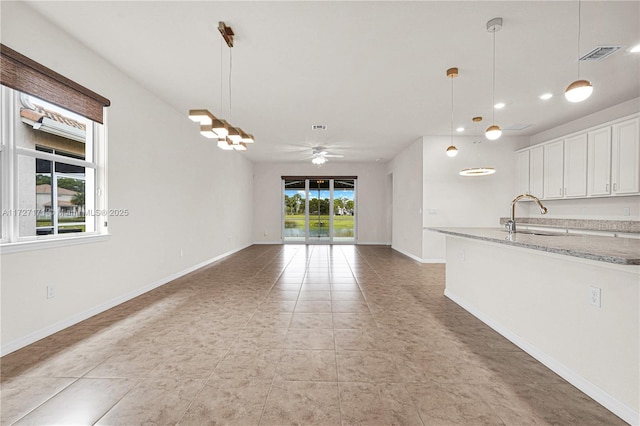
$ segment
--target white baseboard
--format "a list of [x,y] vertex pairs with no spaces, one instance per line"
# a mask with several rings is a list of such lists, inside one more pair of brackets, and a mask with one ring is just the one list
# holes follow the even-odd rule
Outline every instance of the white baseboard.
[[[275,241],[254,241],[253,245],[254,244],[259,245],[261,244],[264,245],[279,245],[283,244],[283,241],[279,240]],[[356,245],[376,245],[389,246],[392,245],[388,242],[362,242],[358,241],[357,240]],[[297,244],[304,244],[304,242],[301,242]]]
[[392,249],[412,259],[421,263],[446,263],[445,259],[430,258],[424,259],[426,258],[421,258],[411,253],[396,248],[392,246]]
[[640,425],[640,413],[636,411],[561,363],[525,340],[502,325],[489,318],[480,312],[473,306],[454,294],[449,289],[445,289],[444,295],[463,308],[507,339],[516,345],[570,383],[584,393],[629,424],[637,426]]
[[150,291],[154,289],[215,262],[244,249],[252,245],[249,244],[237,249],[227,252],[183,270],[170,275],[136,290],[77,314],[7,343],[0,348],[0,356],[6,355],[53,334],[87,319]]
[[416,261],[421,262],[422,262],[422,259],[419,257],[413,254],[403,250],[397,248],[392,246],[391,248],[396,251]]

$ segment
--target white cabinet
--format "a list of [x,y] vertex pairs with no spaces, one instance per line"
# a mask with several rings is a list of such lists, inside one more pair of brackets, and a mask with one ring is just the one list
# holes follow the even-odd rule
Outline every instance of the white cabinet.
[[517,153],[517,194],[529,193],[543,199],[543,146],[538,146],[527,150],[523,150]]
[[517,153],[517,194],[528,193],[530,192],[530,150],[526,150]]
[[588,133],[588,162],[587,175],[588,181],[587,196],[600,196],[609,195],[611,191],[611,126],[606,127]]
[[563,196],[567,198],[585,197],[587,194],[587,133],[569,137],[564,140],[564,179],[563,177],[564,187]]
[[563,139],[544,143],[517,151],[517,185],[519,193],[527,192],[543,199],[579,198],[617,196],[640,195],[640,117],[634,113],[633,119],[629,117],[578,132],[567,136]]
[[611,166],[612,174],[612,195],[626,195],[640,192],[640,118],[636,118],[631,120],[612,125],[612,162]]
[[543,152],[544,150],[542,146],[538,146],[530,149],[529,164],[529,193],[538,197],[543,199],[544,195],[543,175],[544,169],[544,159]]
[[544,194],[544,199],[553,199],[562,198],[564,193],[563,177],[564,157],[564,145],[562,140],[553,142],[543,145],[543,159],[544,165],[543,172]]

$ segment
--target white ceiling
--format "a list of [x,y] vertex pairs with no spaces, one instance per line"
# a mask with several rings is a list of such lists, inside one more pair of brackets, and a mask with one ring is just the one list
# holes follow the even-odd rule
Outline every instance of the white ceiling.
[[[581,63],[581,77],[592,81],[595,93],[585,102],[571,105],[562,95],[567,85],[577,79],[578,1],[400,1],[380,2],[358,1],[335,2],[323,1],[281,2],[152,1],[28,2],[32,7],[173,106],[186,115],[189,108],[205,108],[256,136],[256,144],[243,154],[254,161],[309,161],[312,146],[324,145],[345,158],[330,161],[387,161],[421,135],[450,135],[451,116],[450,81],[445,75],[447,67],[459,67],[460,75],[454,82],[454,126],[465,125],[464,135],[481,136],[490,124],[492,89],[492,34],[486,31],[486,21],[497,16],[504,19],[503,29],[496,34],[496,100],[507,102],[507,108],[496,112],[495,122],[505,128],[531,124],[523,131],[505,131],[504,135],[531,135],[640,95],[640,54],[628,53],[628,48],[640,42],[640,1],[582,1],[581,55],[601,44],[623,45],[623,49],[601,62]],[[236,33],[232,57],[232,109],[229,113],[229,50],[217,30],[218,21],[225,21]],[[311,131],[311,124],[327,124],[326,132]],[[549,102],[537,99],[545,91],[555,95]],[[473,127],[471,117],[481,115],[486,120]]]

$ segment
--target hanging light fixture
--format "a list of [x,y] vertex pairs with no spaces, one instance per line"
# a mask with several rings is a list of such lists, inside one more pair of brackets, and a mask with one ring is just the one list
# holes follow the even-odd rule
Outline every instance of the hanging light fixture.
[[[486,25],[487,31],[493,33],[493,59],[492,100],[492,122],[495,123],[495,108],[493,107],[495,104],[495,57],[495,33],[501,30],[502,28],[503,19],[499,17],[491,19]],[[502,131],[500,127],[495,124],[493,124],[487,128],[485,134],[488,140],[495,140],[501,137]]]
[[[217,139],[217,145],[220,149],[227,150],[231,150],[246,151],[248,143],[254,143],[254,139],[253,135],[248,134],[241,129],[230,125],[227,121],[218,118],[206,109],[191,109],[189,112],[189,118],[200,125],[200,133],[205,137],[211,139]],[[223,22],[219,22],[218,28],[222,37],[230,49],[235,45],[233,44],[234,31]],[[232,59],[230,50],[229,69],[229,115],[231,115],[231,83]],[[222,109],[222,69],[221,72],[221,99],[220,103]]]
[[453,93],[453,81],[458,75],[458,68],[454,67],[447,70],[446,75],[451,81],[451,138],[451,142],[449,146],[446,151],[447,156],[451,157],[455,157],[458,153],[458,149],[454,146],[453,139],[453,129],[454,111],[453,104],[454,100]]
[[[491,167],[475,167],[471,168],[467,168],[460,171],[459,173],[461,176],[472,177],[492,175],[496,172],[495,168]],[[476,147],[476,153],[477,161],[479,161],[479,146],[481,143],[481,141],[474,141],[473,143]]]
[[593,86],[588,80],[580,79],[580,50],[581,28],[581,1],[579,0],[578,3],[578,33],[577,50],[578,72],[578,79],[570,84],[565,91],[565,98],[569,101],[575,103],[584,101],[593,93]]

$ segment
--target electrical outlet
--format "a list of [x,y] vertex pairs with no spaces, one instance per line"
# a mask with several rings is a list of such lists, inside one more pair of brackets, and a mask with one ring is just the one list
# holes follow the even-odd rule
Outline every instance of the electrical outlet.
[[55,297],[56,293],[55,286],[51,285],[47,285],[46,290],[47,288],[47,299],[50,299]]
[[183,249],[180,249],[179,253],[180,257],[183,257]]
[[623,215],[626,216],[630,216],[630,208],[626,207],[623,210]]
[[596,287],[590,287],[589,292],[589,303],[597,307],[601,307],[601,289]]

